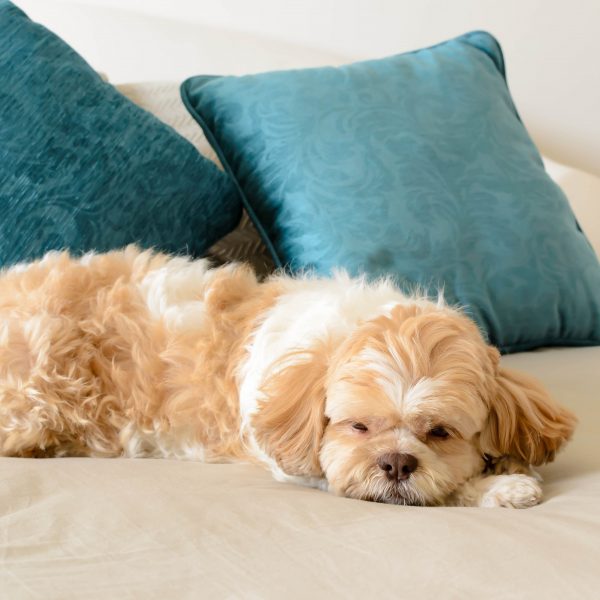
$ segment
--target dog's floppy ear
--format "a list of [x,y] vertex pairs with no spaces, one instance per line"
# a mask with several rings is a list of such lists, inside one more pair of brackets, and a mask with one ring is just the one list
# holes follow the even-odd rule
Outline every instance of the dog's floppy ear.
[[311,349],[295,351],[287,354],[273,366],[262,388],[264,397],[252,419],[252,423],[256,440],[265,452],[276,461],[286,474],[313,477],[322,477],[322,471],[319,460],[319,450],[327,419],[324,415],[325,395],[325,381],[328,364],[328,353],[325,344]]
[[495,390],[490,400],[490,410],[487,424],[481,435],[481,447],[483,452],[492,456],[510,456],[519,460],[526,464],[541,465],[554,459],[555,454],[570,437],[576,424],[576,418],[571,412],[558,405],[540,384],[528,376],[502,367],[497,367]]

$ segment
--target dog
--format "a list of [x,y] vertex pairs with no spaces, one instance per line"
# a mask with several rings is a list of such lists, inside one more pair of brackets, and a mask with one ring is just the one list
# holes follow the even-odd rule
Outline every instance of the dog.
[[553,401],[538,382],[500,366],[498,350],[486,344],[476,325],[460,311],[439,300],[404,295],[389,279],[372,282],[339,273],[331,278],[278,274],[260,283],[250,267],[238,263],[211,269],[208,261],[171,256],[131,246],[123,250],[79,257],[53,251],[37,262],[13,266],[0,273],[0,455],[22,457],[160,457],[215,462],[242,461],[265,465],[278,480],[312,485],[349,498],[406,505],[498,506],[524,508],[541,502],[540,482],[530,467],[551,461],[573,432],[576,417]]

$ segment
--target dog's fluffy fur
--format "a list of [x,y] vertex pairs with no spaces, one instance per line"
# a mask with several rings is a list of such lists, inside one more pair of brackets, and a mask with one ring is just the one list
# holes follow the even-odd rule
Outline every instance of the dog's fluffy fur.
[[276,276],[260,284],[249,268],[239,264],[209,270],[207,262],[175,258],[130,247],[121,251],[75,259],[64,253],[51,253],[41,261],[8,269],[0,275],[0,456],[79,456],[169,457],[209,461],[254,461],[268,466],[277,478],[311,484],[354,498],[413,505],[494,505],[524,507],[541,501],[541,489],[528,467],[548,462],[572,433],[575,417],[553,402],[537,382],[499,366],[499,352],[485,344],[476,326],[456,309],[418,297],[406,297],[387,280],[372,284],[342,275],[329,279]]

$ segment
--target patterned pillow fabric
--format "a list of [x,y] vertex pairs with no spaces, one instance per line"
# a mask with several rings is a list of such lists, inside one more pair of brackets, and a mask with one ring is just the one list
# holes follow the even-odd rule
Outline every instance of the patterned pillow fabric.
[[406,54],[339,67],[276,72],[242,77],[193,77],[182,84],[182,98],[216,148],[221,161],[238,182],[248,210],[278,264],[328,275],[334,267],[375,277],[392,275],[409,290],[418,287],[434,294],[442,287],[447,300],[464,308],[504,353],[552,345],[591,345],[600,343],[600,264],[576,221],[563,193],[547,176],[540,156],[520,120],[506,84],[502,52],[494,37],[484,32],[474,32],[432,47]]
[[238,192],[232,180],[172,129],[132,103],[98,76],[88,64],[60,39],[43,27],[30,21],[24,13],[10,2],[0,0],[0,267],[37,258],[52,249],[68,249],[77,253],[93,250],[105,251],[133,243],[170,252],[200,255],[214,242],[232,230],[240,220],[242,207]]

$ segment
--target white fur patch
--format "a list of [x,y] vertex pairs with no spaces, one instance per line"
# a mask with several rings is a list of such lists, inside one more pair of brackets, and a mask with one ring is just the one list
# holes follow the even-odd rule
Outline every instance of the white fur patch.
[[403,409],[407,412],[418,412],[419,405],[425,399],[433,397],[438,389],[443,386],[440,382],[428,377],[424,377],[408,388],[403,400]]
[[150,312],[156,319],[163,319],[168,329],[175,331],[189,332],[200,329],[203,321],[203,303],[206,289],[213,277],[209,262],[205,260],[190,261],[186,258],[177,257],[170,260],[162,267],[147,274],[139,285],[139,290],[144,298]]

